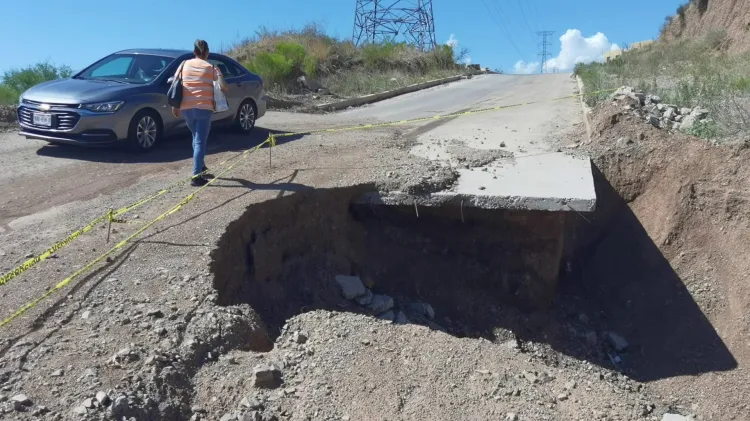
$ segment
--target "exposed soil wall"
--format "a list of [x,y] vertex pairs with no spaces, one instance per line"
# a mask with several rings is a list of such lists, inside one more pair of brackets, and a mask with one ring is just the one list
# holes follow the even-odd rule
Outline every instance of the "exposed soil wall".
[[339,274],[358,276],[377,293],[430,302],[440,314],[474,327],[466,335],[491,335],[490,328],[482,332],[486,309],[503,302],[510,302],[528,310],[549,308],[554,300],[562,253],[565,224],[571,222],[572,214],[560,212],[498,211],[453,207],[398,207],[351,204],[368,188],[321,190],[305,192],[250,207],[244,216],[230,226],[213,255],[212,269],[215,274],[215,286],[222,304],[249,303],[269,325],[271,337],[291,317],[307,310],[341,308],[341,293],[334,279]]
[[725,46],[729,51],[738,52],[750,52],[750,3],[745,0],[701,0],[692,2],[682,16],[678,15],[674,16],[663,36],[665,40],[686,39],[696,39],[704,37],[713,31],[725,31],[731,41]]

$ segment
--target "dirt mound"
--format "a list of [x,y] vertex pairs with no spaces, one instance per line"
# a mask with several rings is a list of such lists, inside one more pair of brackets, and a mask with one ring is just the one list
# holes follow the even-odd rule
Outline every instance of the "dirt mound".
[[714,32],[725,32],[729,41],[725,47],[731,52],[750,52],[750,37],[747,36],[747,32],[750,27],[750,2],[733,0],[696,0],[691,2],[681,12],[672,17],[670,22],[665,27],[662,36],[665,40],[688,39],[697,39],[702,38]]
[[[594,129],[592,143],[583,148],[593,156],[599,171],[597,185],[600,208],[591,220],[595,228],[578,256],[573,277],[598,304],[608,325],[627,336],[639,349],[632,362],[643,380],[654,380],[665,394],[688,393],[689,403],[699,406],[705,419],[728,419],[733,416],[743,419],[750,415],[749,408],[737,397],[749,395],[748,376],[735,368],[750,363],[750,354],[746,346],[750,316],[750,283],[747,278],[750,263],[742,257],[750,251],[750,196],[746,186],[750,171],[745,163],[750,159],[750,150],[740,147],[717,147],[698,139],[657,129],[622,111],[618,104],[603,103],[594,110],[592,121]],[[733,390],[738,393],[713,393],[717,390]]]

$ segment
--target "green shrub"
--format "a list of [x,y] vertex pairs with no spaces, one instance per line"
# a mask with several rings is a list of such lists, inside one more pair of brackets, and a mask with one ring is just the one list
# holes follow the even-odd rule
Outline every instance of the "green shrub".
[[311,77],[316,77],[317,73],[318,62],[318,58],[314,56],[307,56],[304,60],[303,70],[305,74]]
[[358,95],[376,92],[403,83],[423,80],[461,72],[463,66],[456,64],[466,57],[467,49],[456,53],[451,46],[439,45],[432,51],[421,51],[407,43],[390,41],[357,46],[350,40],[341,40],[327,35],[320,25],[310,24],[299,30],[277,31],[261,28],[255,36],[238,42],[225,53],[235,58],[250,70],[262,76],[272,92],[287,93],[300,92],[295,79],[302,74],[318,79],[335,93],[342,95]]
[[68,77],[72,74],[71,68],[67,66],[56,66],[48,62],[44,62],[21,69],[12,69],[4,72],[2,84],[19,92],[22,92],[40,83],[52,80]]
[[0,105],[12,105],[17,103],[19,98],[19,93],[13,89],[7,86],[0,84]]
[[12,69],[4,72],[0,86],[0,104],[16,104],[20,94],[32,87],[43,82],[69,77],[72,73],[71,67],[65,66],[57,66],[48,62],[44,62],[34,65],[19,69]]

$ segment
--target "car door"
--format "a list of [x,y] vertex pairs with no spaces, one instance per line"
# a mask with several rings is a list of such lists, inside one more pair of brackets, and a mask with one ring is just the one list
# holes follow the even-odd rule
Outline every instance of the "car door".
[[184,61],[190,57],[180,57],[175,60],[168,66],[158,82],[159,100],[158,110],[162,118],[164,131],[169,132],[187,130],[187,126],[183,117],[181,116],[176,118],[172,115],[171,108],[168,104],[167,99],[167,93],[171,85],[171,79],[179,66]]
[[220,56],[216,55],[214,56],[209,56],[209,62],[221,71],[228,86],[228,90],[225,94],[229,106],[229,110],[221,113],[215,113],[212,120],[215,121],[234,117],[242,97],[243,81],[235,66],[231,62]]

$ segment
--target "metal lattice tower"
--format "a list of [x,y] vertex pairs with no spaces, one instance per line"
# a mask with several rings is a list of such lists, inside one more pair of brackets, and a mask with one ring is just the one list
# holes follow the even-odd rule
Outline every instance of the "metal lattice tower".
[[357,0],[353,34],[353,40],[356,45],[394,41],[403,41],[416,46],[422,50],[433,50],[437,44],[434,25],[432,0]]
[[541,58],[540,73],[544,73],[547,71],[545,65],[548,59],[551,55],[548,49],[552,44],[548,40],[549,37],[554,34],[554,31],[540,31],[536,34],[542,37],[542,41],[539,45],[542,51],[538,54]]

